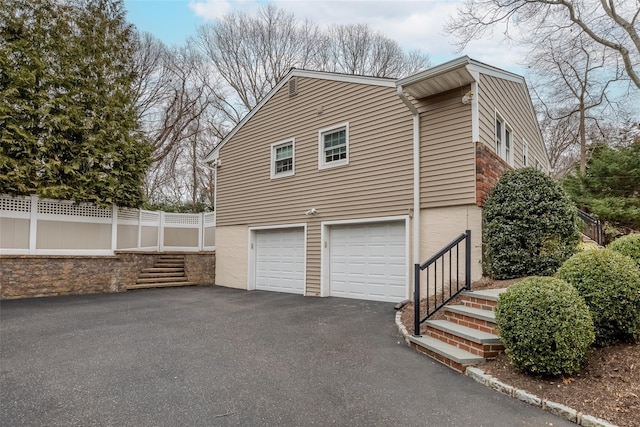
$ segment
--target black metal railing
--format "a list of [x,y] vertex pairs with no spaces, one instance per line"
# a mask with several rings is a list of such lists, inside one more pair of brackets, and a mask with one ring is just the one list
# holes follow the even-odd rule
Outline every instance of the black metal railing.
[[[462,291],[471,289],[471,231],[467,230],[459,236],[424,263],[414,265],[414,336],[420,336],[420,325]],[[425,278],[426,300],[426,315],[421,318],[421,278],[423,270],[426,270]],[[460,246],[464,241],[464,265],[461,265],[460,258],[461,254]],[[463,268],[464,281],[461,287],[461,267]]]
[[583,225],[582,229],[582,233],[597,243],[598,245],[603,246],[605,242],[605,237],[602,222],[598,219],[579,209],[578,210],[578,215],[581,220]]

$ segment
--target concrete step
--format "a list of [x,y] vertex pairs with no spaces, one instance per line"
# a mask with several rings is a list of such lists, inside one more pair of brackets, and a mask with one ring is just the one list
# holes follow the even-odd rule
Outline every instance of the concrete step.
[[185,282],[187,281],[187,278],[183,276],[172,276],[170,277],[165,277],[143,278],[139,278],[136,280],[136,284],[159,283]]
[[491,310],[487,310],[461,305],[450,305],[443,308],[446,320],[467,327],[477,329],[495,335],[499,335],[496,330],[495,313]]
[[497,335],[464,326],[445,320],[429,320],[425,322],[428,335],[432,337],[481,357],[486,358],[495,358],[504,348],[499,337]]
[[127,287],[128,290],[139,289],[159,288],[166,287],[172,287],[193,286],[197,286],[198,284],[194,282],[183,281],[179,282],[175,282],[153,283],[147,283],[141,284],[131,285]]
[[416,337],[409,335],[408,337],[411,347],[427,355],[461,373],[465,370],[467,366],[479,364],[483,362],[484,358],[476,355],[452,345],[443,342],[435,338],[427,336]]
[[166,259],[177,259],[184,260],[184,255],[176,254],[164,254],[159,257],[159,259],[163,260]]
[[485,310],[494,310],[500,294],[507,290],[505,288],[498,289],[491,289],[475,291],[465,291],[461,293],[462,304],[473,308],[477,308]]

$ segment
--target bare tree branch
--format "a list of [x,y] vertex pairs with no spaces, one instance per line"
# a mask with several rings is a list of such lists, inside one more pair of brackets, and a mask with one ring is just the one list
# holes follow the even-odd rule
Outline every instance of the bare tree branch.
[[640,1],[634,0],[467,0],[454,18],[447,21],[446,32],[457,36],[458,46],[461,50],[472,40],[479,37],[500,25],[504,25],[506,37],[513,37],[510,32],[512,23],[523,33],[544,36],[571,28],[578,32],[582,32],[598,44],[611,49],[622,60],[626,73],[636,87],[640,89],[640,28],[638,21]]

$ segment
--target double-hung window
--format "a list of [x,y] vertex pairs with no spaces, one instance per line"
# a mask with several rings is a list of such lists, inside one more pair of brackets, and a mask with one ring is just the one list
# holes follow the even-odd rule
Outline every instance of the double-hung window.
[[501,156],[503,144],[503,135],[504,123],[501,118],[497,117],[496,118],[496,123],[495,128],[496,132],[495,149],[496,153]]
[[498,155],[510,165],[513,165],[514,139],[512,130],[503,118],[496,112],[495,127],[495,150]]
[[349,163],[349,123],[345,123],[332,127],[319,130],[319,169],[322,169],[337,166],[345,165]]
[[295,170],[294,169],[295,163],[294,159],[295,153],[295,142],[294,138],[289,140],[283,141],[271,145],[271,179],[295,175],[294,174]]

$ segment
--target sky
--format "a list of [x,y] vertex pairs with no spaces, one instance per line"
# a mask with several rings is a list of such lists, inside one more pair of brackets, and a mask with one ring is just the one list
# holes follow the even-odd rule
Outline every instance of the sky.
[[124,0],[128,20],[140,30],[151,33],[169,45],[181,45],[194,34],[197,27],[205,23],[212,23],[229,12],[238,11],[252,13],[265,4],[273,4],[292,13],[301,20],[308,19],[323,27],[333,24],[344,24],[365,23],[396,41],[406,50],[420,50],[430,55],[434,66],[465,54],[475,59],[522,75],[521,65],[524,55],[522,51],[502,40],[500,34],[472,42],[463,52],[457,52],[455,46],[448,41],[452,38],[444,34],[443,27],[447,18],[454,14],[461,0],[366,1],[358,0],[325,1],[321,0],[289,0],[281,1],[257,0]]

